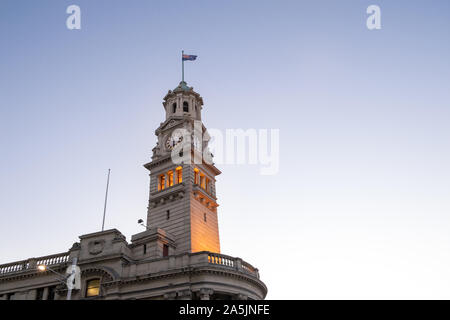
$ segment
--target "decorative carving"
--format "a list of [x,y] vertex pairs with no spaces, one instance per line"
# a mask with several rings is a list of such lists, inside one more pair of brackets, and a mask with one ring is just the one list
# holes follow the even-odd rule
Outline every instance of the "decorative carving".
[[70,250],[76,250],[81,249],[81,246],[79,242],[75,242],[72,246]]
[[185,290],[177,291],[177,298],[181,300],[191,300],[192,298],[192,294],[191,290],[187,289]]
[[109,272],[113,272],[113,270],[105,270],[102,268],[98,268],[92,267],[94,268],[90,268],[83,270],[82,270],[81,274],[83,278],[89,277],[92,276],[97,276],[101,278],[101,284],[108,283],[114,281],[114,276]]
[[202,288],[198,293],[200,300],[210,300],[212,295],[214,294],[214,290],[206,288]]
[[105,243],[105,241],[103,240],[93,240],[88,243],[88,249],[90,254],[95,255],[99,254],[103,251]]

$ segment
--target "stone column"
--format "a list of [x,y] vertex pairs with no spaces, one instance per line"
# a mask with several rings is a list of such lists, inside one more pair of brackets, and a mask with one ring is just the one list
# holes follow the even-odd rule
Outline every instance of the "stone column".
[[235,264],[236,268],[238,271],[242,271],[242,259],[240,258],[236,258],[235,260]]
[[238,294],[234,297],[235,299],[233,300],[248,300],[248,296],[243,294]]
[[169,178],[168,172],[166,172],[164,173],[165,179],[165,189],[169,188],[170,187]]
[[175,292],[169,292],[164,294],[164,299],[167,300],[175,300],[177,295],[177,293]]
[[173,180],[174,185],[177,184],[178,184],[178,172],[180,172],[175,169],[177,168],[174,168],[173,171],[173,176],[174,182]]
[[47,287],[45,287],[43,292],[43,296],[42,298],[43,300],[47,300],[48,298],[49,288]]
[[192,300],[192,294],[191,290],[187,289],[186,290],[178,291],[177,294],[178,300]]
[[201,300],[210,300],[210,299],[214,292],[212,289],[208,289],[204,288],[206,289],[200,289],[199,293],[200,299]]

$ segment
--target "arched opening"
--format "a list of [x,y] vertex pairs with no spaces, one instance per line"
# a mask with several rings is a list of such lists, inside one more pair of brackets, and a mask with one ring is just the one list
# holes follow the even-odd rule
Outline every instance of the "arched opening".
[[183,102],[183,111],[185,112],[189,112],[189,106],[188,102],[184,101],[186,102]]
[[175,103],[173,103],[172,108],[172,113],[176,113],[177,104]]

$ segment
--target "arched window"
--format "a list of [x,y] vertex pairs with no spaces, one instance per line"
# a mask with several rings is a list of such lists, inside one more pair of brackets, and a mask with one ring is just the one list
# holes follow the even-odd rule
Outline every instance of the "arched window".
[[182,183],[183,179],[182,181],[182,177],[183,171],[181,166],[180,166],[176,168],[177,178],[177,182],[176,182],[177,184]]
[[100,292],[100,279],[98,278],[94,279],[92,279],[87,281],[86,286],[86,297],[89,297],[98,296]]
[[158,177],[158,191],[164,190],[165,188],[165,176],[166,175],[162,174]]
[[176,113],[177,104],[175,103],[173,103],[172,108],[172,113]]
[[199,170],[196,168],[194,168],[194,184],[199,184]]
[[183,111],[185,112],[189,112],[189,106],[188,102],[184,101],[183,104]]
[[168,179],[167,182],[167,187],[170,187],[174,185],[174,181],[173,176],[174,178],[174,172],[171,170],[167,172]]
[[206,178],[204,174],[202,173],[200,173],[200,185],[202,189],[206,189]]

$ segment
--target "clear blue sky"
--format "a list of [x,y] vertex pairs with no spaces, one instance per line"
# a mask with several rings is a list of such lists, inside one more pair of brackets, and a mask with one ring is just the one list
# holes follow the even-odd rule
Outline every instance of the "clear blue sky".
[[[0,5],[0,263],[65,251],[83,234],[100,230],[107,168],[112,168],[110,198],[106,228],[119,228],[127,237],[142,230],[135,221],[146,216],[149,180],[143,164],[149,161],[156,140],[153,132],[164,118],[162,97],[180,81],[180,50],[199,55],[198,61],[186,63],[186,79],[205,99],[203,118],[207,128],[273,128],[281,130],[280,174],[261,177],[258,167],[223,165],[217,184],[222,252],[241,257],[258,267],[269,289],[268,298],[450,298],[450,36],[450,3],[446,1],[384,1],[380,0],[304,1],[182,1],[42,0],[38,1],[0,0]],[[65,25],[67,5],[78,4],[82,11],[82,30],[69,32]],[[366,8],[373,3],[382,7],[382,30],[370,31],[366,28]]]

